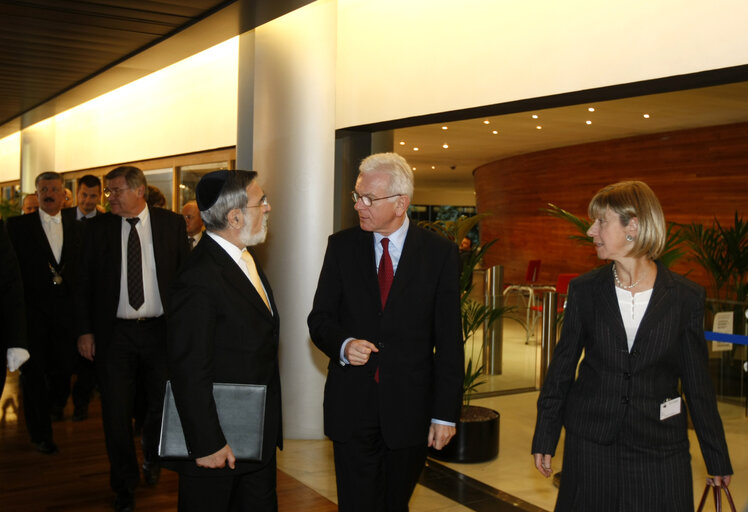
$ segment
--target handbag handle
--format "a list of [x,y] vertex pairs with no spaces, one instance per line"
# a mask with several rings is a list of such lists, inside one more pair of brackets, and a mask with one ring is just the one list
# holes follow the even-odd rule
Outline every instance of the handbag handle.
[[722,512],[722,505],[721,500],[722,490],[725,494],[729,503],[731,512],[737,512],[734,502],[728,487],[724,486],[714,486],[707,483],[701,498],[696,512],[703,512],[706,500],[710,487],[713,489],[714,500],[715,504],[716,512]]

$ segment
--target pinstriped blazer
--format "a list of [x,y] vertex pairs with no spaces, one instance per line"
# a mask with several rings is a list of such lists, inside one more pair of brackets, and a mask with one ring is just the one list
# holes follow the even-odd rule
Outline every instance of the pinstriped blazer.
[[[576,278],[570,283],[567,306],[561,337],[554,353],[544,385],[538,400],[538,414],[531,452],[554,454],[562,426],[575,435],[605,445],[613,443],[624,428],[636,442],[651,448],[688,446],[686,408],[687,403],[708,471],[715,476],[732,474],[722,423],[717,410],[715,394],[707,369],[708,349],[703,335],[704,291],[702,287],[671,271],[657,261],[657,275],[651,298],[629,353],[623,324],[615,291],[610,264]],[[681,396],[681,390],[686,397],[679,414],[660,421],[660,404],[665,400]],[[584,349],[584,356],[575,380],[577,364]]]

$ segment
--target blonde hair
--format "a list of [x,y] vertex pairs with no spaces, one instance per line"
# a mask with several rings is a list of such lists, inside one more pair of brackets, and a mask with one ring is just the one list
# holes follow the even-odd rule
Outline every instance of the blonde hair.
[[604,216],[608,208],[619,216],[622,226],[626,227],[634,216],[638,221],[638,231],[632,248],[626,256],[633,257],[640,257],[646,255],[655,261],[664,251],[667,239],[667,229],[662,208],[659,201],[654,193],[646,183],[639,181],[624,181],[604,187],[597,192],[590,202],[588,208],[588,213],[591,218],[596,219]]

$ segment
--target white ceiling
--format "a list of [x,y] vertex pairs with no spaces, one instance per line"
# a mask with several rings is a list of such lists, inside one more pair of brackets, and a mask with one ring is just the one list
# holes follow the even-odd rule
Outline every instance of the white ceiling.
[[556,108],[419,126],[394,130],[395,151],[404,156],[415,170],[417,186],[473,186],[472,172],[477,166],[514,155],[572,145],[653,133],[748,121],[748,81],[732,84]]

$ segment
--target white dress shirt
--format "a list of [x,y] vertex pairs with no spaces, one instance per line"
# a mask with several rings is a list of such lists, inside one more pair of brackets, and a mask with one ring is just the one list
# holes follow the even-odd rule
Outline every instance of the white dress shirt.
[[42,226],[56,261],[58,264],[60,262],[63,240],[63,229],[61,221],[61,213],[59,212],[54,216],[50,216],[40,208],[38,211],[42,222]]
[[653,289],[651,289],[633,294],[627,290],[616,287],[616,293],[626,334],[629,353],[631,351],[637,331],[652,295]]
[[132,319],[157,317],[163,315],[164,311],[159,292],[152,234],[149,211],[147,205],[137,217],[141,220],[135,225],[140,241],[144,296],[145,301],[138,310],[133,309],[129,302],[127,282],[127,244],[131,226],[123,216],[121,220],[121,262],[120,295],[116,317],[122,319]]

